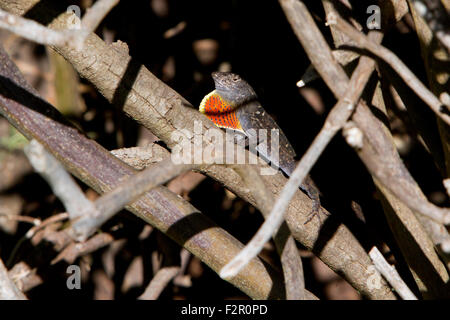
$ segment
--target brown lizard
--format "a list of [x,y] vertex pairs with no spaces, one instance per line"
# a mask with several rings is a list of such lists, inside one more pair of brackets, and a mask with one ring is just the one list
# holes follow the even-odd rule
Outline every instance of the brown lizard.
[[[256,93],[250,85],[238,75],[230,72],[215,72],[211,74],[215,84],[215,90],[205,96],[200,105],[199,111],[203,113],[219,127],[234,130],[257,140],[256,150],[251,150],[253,153],[257,151],[262,158],[268,162],[271,162],[282,170],[286,175],[290,176],[296,167],[295,152],[289,141],[275,121],[264,109],[258,101]],[[319,191],[308,174],[300,187],[313,201],[312,215],[308,221],[318,213],[320,205]],[[278,161],[271,159],[272,154],[271,147],[271,139],[272,129],[276,129],[279,136],[279,142]],[[255,137],[258,133],[260,129],[266,129],[268,134],[264,137]]]

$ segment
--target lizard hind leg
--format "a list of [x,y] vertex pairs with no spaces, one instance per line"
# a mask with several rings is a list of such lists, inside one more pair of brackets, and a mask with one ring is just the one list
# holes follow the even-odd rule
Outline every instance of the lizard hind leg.
[[321,215],[322,213],[327,216],[331,215],[321,207],[320,195],[318,189],[312,179],[308,176],[304,180],[300,187],[308,196],[313,202],[311,210],[304,224],[305,225],[312,221],[316,216],[319,220],[319,223],[322,224],[322,220]]

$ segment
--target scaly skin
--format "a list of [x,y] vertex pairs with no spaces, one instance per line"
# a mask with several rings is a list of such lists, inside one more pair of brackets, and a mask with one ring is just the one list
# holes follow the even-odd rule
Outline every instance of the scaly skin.
[[[215,90],[206,96],[201,103],[199,109],[204,114],[218,126],[222,128],[231,129],[244,133],[248,137],[253,137],[258,139],[256,148],[260,155],[267,161],[272,161],[271,156],[271,129],[277,129],[279,134],[279,163],[275,163],[286,175],[290,176],[296,167],[295,152],[293,148],[284,134],[281,129],[273,119],[264,109],[258,101],[256,94],[251,86],[237,74],[226,72],[214,72],[212,76],[215,83]],[[317,213],[320,207],[319,191],[308,174],[300,188],[313,200],[312,218]],[[267,137],[255,136],[259,129],[267,129]]]

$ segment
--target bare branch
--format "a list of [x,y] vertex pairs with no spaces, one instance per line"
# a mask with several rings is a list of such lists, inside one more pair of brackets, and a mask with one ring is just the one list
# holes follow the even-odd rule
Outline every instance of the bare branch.
[[83,28],[88,32],[94,32],[98,26],[105,17],[111,10],[114,7],[118,4],[120,0],[99,0],[94,3],[92,7],[88,9],[82,19],[81,24]]
[[[342,272],[348,281],[367,295],[376,299],[395,299],[395,297],[390,291],[386,283],[382,282],[381,288],[375,292],[371,292],[369,288],[364,287],[367,282],[367,269],[372,265],[370,259],[363,248],[355,244],[357,241],[349,231],[341,225],[337,229],[334,236],[328,240],[324,248],[315,254],[335,270]],[[289,207],[288,224],[295,238],[308,248],[314,252],[314,248],[316,241],[318,241],[317,235],[320,229],[320,225],[316,224],[316,220],[311,221],[307,226],[300,222],[303,217],[301,211],[311,211],[311,206],[303,207],[308,199],[306,195],[299,191]],[[239,176],[232,168],[216,165],[199,168],[199,171],[226,185],[230,190],[245,200],[257,207],[258,205],[255,201],[248,187],[243,183]],[[116,154],[128,164],[144,167],[155,162],[154,155],[158,159],[170,156],[169,152],[157,144],[154,144],[146,147],[135,147],[128,151],[125,149],[110,151],[114,154]],[[284,177],[278,175],[269,177],[263,176],[265,184],[269,187],[272,194],[279,194],[286,181]],[[307,289],[305,293],[307,299],[312,299]],[[358,264],[350,263],[356,258],[359,262]],[[345,248],[345,250],[336,250],[336,248]]]
[[86,242],[78,243],[73,242],[69,245],[52,260],[50,264],[55,264],[60,261],[64,259],[67,263],[71,264],[79,257],[95,251],[103,247],[108,245],[114,241],[113,236],[107,233],[100,233],[87,240]]
[[[321,34],[315,26],[314,20],[307,15],[307,10],[301,10],[301,19],[291,22],[292,27],[303,46],[315,68],[338,99],[342,98],[348,89],[346,82],[347,78],[343,69],[336,62],[332,57],[331,51]],[[359,103],[355,113],[353,119],[368,141],[363,148],[367,146],[372,145],[379,154],[389,155],[395,163],[394,168],[400,168],[404,177],[409,177],[408,184],[401,186],[408,188],[413,192],[415,190],[422,201],[427,201],[399,158],[393,146],[392,139],[388,130],[384,128],[380,122],[370,111],[365,102],[361,100]],[[439,271],[439,276],[442,277],[442,281],[447,281],[448,277],[445,268],[434,253],[432,246],[425,241],[425,243],[418,238],[426,252],[431,254],[427,257],[435,269]],[[381,185],[377,184],[383,194],[390,199],[394,198],[389,191],[398,188],[398,184],[391,185],[388,190]],[[296,1],[283,0],[283,2],[292,6]],[[429,283],[437,283],[432,279],[427,279]],[[415,235],[415,230],[410,231]],[[377,42],[382,42],[380,38]],[[380,180],[375,179],[376,183]]]
[[1,212],[0,213],[0,218],[2,217],[8,220],[24,222],[32,224],[36,226],[40,224],[41,223],[40,219],[32,217],[19,215],[12,215]]
[[25,237],[29,239],[33,238],[36,233],[49,225],[69,218],[69,214],[67,213],[59,213],[61,214],[54,215],[46,219],[34,227],[28,230],[28,231],[25,235]]
[[180,270],[180,266],[168,266],[164,267],[157,271],[153,278],[147,287],[144,292],[138,299],[143,300],[156,300],[172,279],[178,274]]
[[386,279],[404,300],[418,300],[401,278],[396,269],[392,266],[385,260],[383,256],[375,246],[370,250],[369,254],[377,269]]
[[424,20],[426,21],[438,40],[443,44],[450,54],[450,20],[449,15],[446,9],[439,0],[413,0],[414,5],[417,11]]
[[165,266],[158,270],[143,293],[138,299],[143,300],[156,300],[172,279],[175,283],[175,278],[183,273],[183,270],[187,265],[188,260],[190,255],[188,251],[182,250],[180,254],[180,265],[173,265]]
[[30,20],[11,14],[0,9],[0,27],[21,36],[26,39],[42,44],[53,45],[73,45],[73,39],[75,35],[75,32],[71,30],[63,31],[58,31],[44,27],[44,26],[34,21]]
[[75,221],[72,227],[76,240],[83,241],[112,216],[128,204],[135,200],[145,192],[170,180],[195,166],[191,164],[175,164],[170,157],[151,167],[144,170],[132,176],[118,186],[113,190],[103,195],[95,201],[95,209]]
[[348,79],[343,69],[333,55],[326,41],[309,12],[307,8],[302,1],[290,0],[278,0],[295,34],[300,41],[310,60],[316,70],[330,89],[331,89],[336,96],[340,97],[345,93],[346,83]]
[[[392,150],[392,146],[384,145],[384,152],[380,152],[380,144],[366,143],[362,149],[357,149],[358,154],[373,176],[380,180],[392,193],[412,209],[417,212],[438,222],[444,224],[450,224],[450,209],[438,207],[427,200],[416,183],[407,170],[395,150]],[[372,123],[371,116],[371,112],[365,108],[359,108],[355,114],[354,119],[360,129],[364,128],[365,138],[370,141],[374,135],[380,136],[381,124]]]
[[158,163],[158,164],[131,177],[112,191],[103,195],[93,203],[86,198],[80,188],[73,179],[56,159],[46,151],[34,138],[24,150],[29,159],[36,171],[46,178],[55,194],[61,200],[69,214],[70,218],[73,222],[72,231],[74,238],[80,241],[84,241],[97,229],[106,221],[119,211],[126,205],[134,201],[143,193],[154,187],[166,182],[194,166],[192,165],[176,165],[170,158]]

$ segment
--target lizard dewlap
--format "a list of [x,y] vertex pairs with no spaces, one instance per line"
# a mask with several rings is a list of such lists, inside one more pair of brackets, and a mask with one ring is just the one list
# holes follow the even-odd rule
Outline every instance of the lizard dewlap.
[[200,105],[199,111],[204,114],[219,127],[224,128],[238,130],[243,131],[236,114],[235,109],[231,105],[226,102],[214,91],[205,96]]

